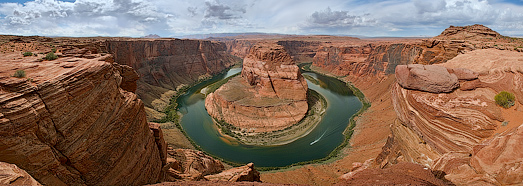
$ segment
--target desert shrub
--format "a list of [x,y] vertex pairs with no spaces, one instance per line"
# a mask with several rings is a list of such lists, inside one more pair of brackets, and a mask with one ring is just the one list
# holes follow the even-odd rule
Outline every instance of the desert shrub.
[[26,76],[25,71],[23,70],[18,70],[14,73],[13,77],[21,78]]
[[55,48],[53,48],[50,50],[54,53],[56,53],[57,49]]
[[34,54],[31,52],[24,52],[23,55],[24,57],[31,56]]
[[46,60],[53,60],[58,59],[58,56],[55,55],[54,52],[51,52],[47,54],[44,58]]
[[511,93],[504,91],[502,91],[496,95],[494,99],[495,99],[496,104],[497,104],[503,107],[504,108],[509,108],[515,104],[515,96]]

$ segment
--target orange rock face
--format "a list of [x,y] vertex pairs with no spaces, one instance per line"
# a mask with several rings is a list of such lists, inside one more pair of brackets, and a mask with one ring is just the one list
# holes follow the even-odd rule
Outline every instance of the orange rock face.
[[[133,93],[125,90],[121,87],[124,78],[119,66],[104,61],[109,55],[102,57],[98,54],[94,59],[66,57],[51,61],[34,62],[38,57],[28,57],[11,60],[5,58],[0,64],[0,148],[0,161],[15,164],[25,170],[41,183],[47,185],[134,185],[152,183],[159,181],[162,161],[158,147],[146,121],[143,102]],[[22,78],[10,77],[18,69],[25,70],[26,77]]]
[[237,77],[233,78],[213,93],[209,94],[205,102],[206,108],[210,115],[219,120],[223,120],[228,123],[251,132],[265,132],[283,129],[298,122],[304,117],[308,107],[306,97],[308,87],[305,80],[301,75],[298,68],[292,59],[281,46],[275,45],[268,45],[264,46],[256,46],[252,48],[250,53],[244,60],[241,77]]
[[247,165],[226,170],[218,174],[206,176],[204,177],[208,180],[216,180],[234,182],[240,182],[244,181],[251,182],[261,182],[260,177],[260,173],[254,169],[254,164],[252,163],[247,164]]
[[221,72],[234,64],[236,61],[230,54],[226,53],[226,47],[224,43],[198,40],[160,39],[155,40],[139,39],[129,40],[109,40],[106,42],[109,52],[114,54],[115,62],[120,64],[129,66],[136,70],[139,76],[137,83],[136,92],[144,102],[146,106],[151,107],[151,102],[156,99],[160,98],[162,94],[169,90],[175,90],[179,85],[184,84],[189,85],[195,82],[202,76],[210,76]]
[[17,167],[16,165],[2,162],[0,162],[0,185],[18,185],[37,186],[41,186],[41,184],[39,183],[33,178],[25,171]]

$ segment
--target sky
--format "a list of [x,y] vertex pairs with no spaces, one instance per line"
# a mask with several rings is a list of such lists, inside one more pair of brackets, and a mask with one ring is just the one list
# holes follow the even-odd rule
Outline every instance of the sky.
[[20,0],[0,1],[0,34],[19,35],[68,36],[80,37],[87,36],[114,36],[137,37],[154,34],[164,37],[172,37],[195,34],[220,33],[235,33],[256,32],[305,35],[312,34],[337,35],[381,36],[411,37],[416,36],[435,36],[451,25],[459,26],[482,24],[504,35],[511,36],[523,36],[523,0],[369,0],[365,1],[351,0],[36,0],[32,1]]

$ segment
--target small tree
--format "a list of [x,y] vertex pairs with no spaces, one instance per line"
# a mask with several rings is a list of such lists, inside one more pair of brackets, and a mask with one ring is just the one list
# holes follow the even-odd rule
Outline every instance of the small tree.
[[48,61],[58,59],[58,56],[55,55],[54,52],[51,52],[47,54],[44,58],[46,60],[50,60]]
[[31,56],[34,54],[31,52],[24,52],[23,55],[24,57]]
[[497,104],[503,107],[504,108],[509,108],[515,104],[515,96],[511,93],[504,91],[502,91],[496,95],[494,99],[495,99],[496,104]]
[[26,76],[25,71],[23,70],[18,70],[14,73],[13,77],[22,78]]

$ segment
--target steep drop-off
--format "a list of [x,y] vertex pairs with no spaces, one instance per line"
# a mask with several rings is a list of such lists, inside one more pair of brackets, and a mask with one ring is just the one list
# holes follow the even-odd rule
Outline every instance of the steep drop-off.
[[[239,61],[227,52],[226,44],[219,42],[196,40],[162,39],[160,40],[133,39],[129,40],[108,40],[106,45],[109,51],[114,54],[115,62],[121,64],[133,67],[137,72],[139,76],[137,83],[137,93],[144,102],[146,106],[154,108],[158,111],[163,111],[173,93],[168,93],[176,90],[181,84],[189,85],[199,80],[204,79],[221,72]],[[169,95],[162,95],[167,93]]]
[[[161,154],[146,120],[143,103],[134,93],[124,89],[122,82],[130,83],[127,67],[106,62],[110,55],[102,56],[98,54],[93,59],[66,57],[51,61],[36,62],[38,57],[13,58],[5,59],[0,64],[0,118],[0,161],[15,164],[25,170],[41,183],[47,185],[140,185],[159,181],[162,164]],[[23,78],[10,77],[17,70],[24,70],[27,75]]]

